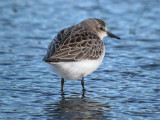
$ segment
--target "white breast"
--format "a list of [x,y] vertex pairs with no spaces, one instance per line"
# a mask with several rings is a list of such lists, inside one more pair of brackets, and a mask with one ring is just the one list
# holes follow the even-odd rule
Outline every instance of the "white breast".
[[76,80],[83,77],[84,75],[84,77],[88,75],[97,69],[102,61],[104,57],[105,52],[105,48],[104,51],[102,55],[99,59],[95,60],[86,60],[75,62],[62,62],[54,63],[50,63],[50,66],[51,70],[58,74],[59,76],[65,79],[74,80]]

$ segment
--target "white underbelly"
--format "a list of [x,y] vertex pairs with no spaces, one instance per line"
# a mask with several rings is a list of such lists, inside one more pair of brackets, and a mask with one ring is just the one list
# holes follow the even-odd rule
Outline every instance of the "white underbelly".
[[50,67],[52,71],[59,75],[61,77],[65,79],[72,80],[76,80],[83,77],[84,75],[84,77],[88,75],[97,69],[102,61],[104,57],[105,51],[104,51],[102,55],[99,59],[95,60],[86,60],[75,62],[62,62],[54,63],[50,63]]

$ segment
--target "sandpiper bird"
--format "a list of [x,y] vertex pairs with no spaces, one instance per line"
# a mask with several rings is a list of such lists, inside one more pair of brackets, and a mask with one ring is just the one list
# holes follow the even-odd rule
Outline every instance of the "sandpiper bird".
[[80,23],[64,29],[59,32],[55,37],[53,41],[49,45],[47,53],[43,60],[51,65],[52,70],[56,73],[62,78],[61,81],[61,91],[63,91],[64,79],[75,80],[82,78],[81,82],[83,90],[85,90],[84,85],[84,77],[85,77],[97,69],[102,61],[104,57],[105,53],[105,47],[103,41],[102,42],[103,37],[107,36],[112,37],[119,39],[121,39],[119,37],[107,31],[106,32],[106,27],[104,22],[102,20],[95,18],[90,18],[80,22]]

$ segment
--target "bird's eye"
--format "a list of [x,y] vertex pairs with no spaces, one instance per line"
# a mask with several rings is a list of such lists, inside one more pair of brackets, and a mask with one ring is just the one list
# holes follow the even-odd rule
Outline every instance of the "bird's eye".
[[101,26],[100,29],[100,30],[104,30]]

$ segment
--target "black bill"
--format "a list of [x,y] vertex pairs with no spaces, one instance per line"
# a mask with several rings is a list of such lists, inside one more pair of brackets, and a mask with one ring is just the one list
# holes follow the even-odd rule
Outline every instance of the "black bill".
[[113,37],[118,39],[122,39],[121,38],[109,32],[107,32],[107,33],[109,37]]

